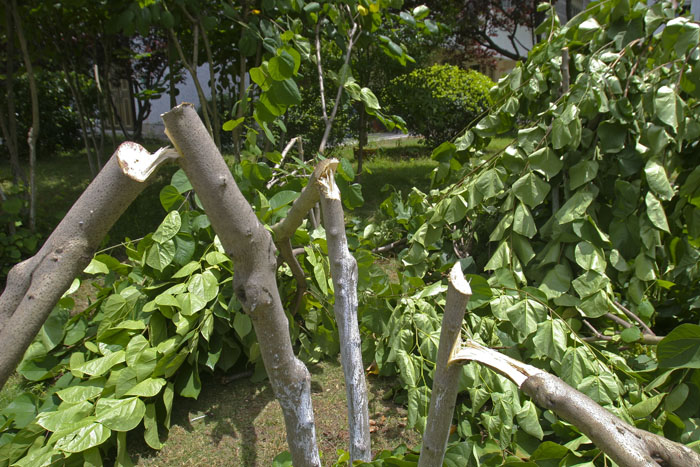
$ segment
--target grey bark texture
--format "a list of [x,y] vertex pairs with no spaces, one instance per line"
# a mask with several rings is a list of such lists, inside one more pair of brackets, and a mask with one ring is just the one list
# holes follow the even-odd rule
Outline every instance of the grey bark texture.
[[512,380],[519,388],[541,407],[552,411],[565,420],[574,425],[593,442],[596,446],[621,467],[645,467],[660,466],[675,467],[696,466],[700,465],[700,454],[685,446],[649,432],[633,427],[606,410],[590,398],[573,388],[557,377],[537,368],[520,362],[498,352],[468,340],[461,349],[452,356],[450,363],[464,363],[470,361],[476,361],[487,366]]
[[371,461],[371,454],[367,390],[362,359],[360,335],[357,316],[358,301],[357,294],[358,268],[356,260],[349,252],[346,238],[344,214],[339,190],[334,179],[335,169],[339,163],[336,159],[326,165],[317,182],[321,196],[320,201],[323,223],[326,233],[330,270],[334,288],[334,313],[338,327],[342,366],[345,380],[350,438],[350,453],[351,463],[356,460]]
[[649,432],[631,426],[603,408],[590,398],[574,389],[556,376],[546,373],[541,373],[527,378],[521,387],[522,391],[533,399],[541,407],[552,411],[581,430],[592,442],[620,466],[625,467],[660,466],[677,467],[700,466],[700,454],[685,446]]
[[460,342],[461,328],[467,304],[471,296],[471,288],[462,273],[460,263],[456,263],[450,273],[446,304],[442,322],[439,346],[429,409],[418,466],[423,467],[442,466],[450,432],[457,396],[461,366],[448,364],[455,348]]
[[262,356],[274,393],[282,408],[287,432],[287,439],[294,466],[321,466],[315,437],[315,427],[311,400],[310,375],[306,367],[295,357],[291,343],[288,321],[283,309],[276,281],[276,250],[270,233],[258,220],[251,207],[241,193],[214,142],[199,118],[193,104],[182,104],[162,115],[168,136],[181,156],[179,161],[201,201],[210,220],[234,266],[234,292],[252,321],[259,341]]
[[[56,304],[78,274],[87,266],[100,243],[111,227],[145,186],[145,182],[135,180],[125,167],[137,169],[147,164],[151,170],[162,160],[135,143],[127,142],[119,146],[110,160],[69,211],[44,244],[37,254],[12,268],[8,276],[4,293],[0,297],[0,388],[5,383]],[[147,170],[141,170],[142,174],[151,173]]]

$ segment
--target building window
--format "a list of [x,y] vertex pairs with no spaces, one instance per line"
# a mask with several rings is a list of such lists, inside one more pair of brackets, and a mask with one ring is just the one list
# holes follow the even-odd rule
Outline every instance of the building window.
[[124,126],[129,129],[133,129],[134,125],[133,116],[133,104],[129,87],[129,81],[125,79],[120,79],[118,85],[114,89],[114,95],[113,97],[119,118]]
[[502,0],[502,8],[505,10],[509,10],[514,8],[513,1],[514,0]]

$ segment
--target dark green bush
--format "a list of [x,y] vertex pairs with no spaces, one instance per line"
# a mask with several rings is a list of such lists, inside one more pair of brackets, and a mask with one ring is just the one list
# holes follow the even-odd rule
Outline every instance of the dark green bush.
[[488,77],[474,70],[465,70],[449,65],[435,65],[428,68],[417,69],[408,74],[399,76],[391,80],[389,85],[383,91],[383,102],[387,102],[390,112],[403,116],[409,130],[426,138],[427,142],[432,145],[437,145],[452,138],[465,128],[472,120],[490,106],[489,90],[495,83]]
[[[40,112],[40,135],[38,140],[37,157],[41,158],[50,156],[61,150],[70,150],[82,147],[82,141],[80,137],[80,125],[78,113],[72,104],[73,100],[71,93],[63,72],[56,72],[41,70],[35,74],[37,83]],[[25,156],[28,152],[26,141],[32,117],[31,101],[27,76],[25,74],[15,78],[15,101],[17,116],[17,126],[20,155]],[[85,88],[89,96],[85,102],[92,112],[95,104],[95,90],[91,89],[91,84],[82,79],[80,85]],[[4,144],[0,144],[0,154],[5,153],[7,149]]]

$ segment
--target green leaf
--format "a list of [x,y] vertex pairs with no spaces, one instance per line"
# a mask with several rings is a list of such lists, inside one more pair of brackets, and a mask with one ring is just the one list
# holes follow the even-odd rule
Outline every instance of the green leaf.
[[166,384],[166,380],[161,378],[149,378],[138,383],[130,389],[124,394],[128,396],[153,397],[157,395],[165,384]]
[[595,401],[601,405],[610,405],[619,396],[619,392],[617,384],[613,376],[607,373],[600,375],[591,375],[583,379],[578,386],[578,390],[592,398]]
[[72,386],[59,390],[56,394],[64,401],[68,403],[73,404],[92,399],[100,395],[104,388],[104,378],[99,379],[89,380],[81,383],[80,385]]
[[241,124],[245,119],[245,117],[239,117],[241,118],[229,120],[224,123],[222,127],[223,132],[224,131],[231,131],[233,130]]
[[125,361],[125,350],[119,350],[119,351],[111,353],[105,356],[91,360],[80,365],[76,368],[71,368],[71,370],[75,370],[92,376],[101,376],[108,372],[112,367]]
[[284,451],[275,457],[272,462],[272,467],[293,467],[292,461],[292,457],[289,451]]
[[670,231],[665,212],[661,203],[651,192],[647,192],[645,198],[645,202],[647,209],[647,215],[652,224],[658,229],[670,233]]
[[106,264],[94,258],[93,258],[86,268],[83,271],[84,273],[89,274],[109,274],[109,269]]
[[144,402],[137,397],[130,397],[125,399],[103,398],[98,400],[95,411],[95,415],[98,421],[110,429],[117,431],[129,431],[135,428],[141,421],[145,413],[146,408]]
[[249,316],[244,313],[239,312],[235,314],[234,318],[233,327],[236,332],[239,336],[242,339],[250,333],[252,329],[252,322]]
[[558,297],[565,293],[567,293],[571,285],[571,279],[572,279],[570,270],[564,264],[558,264],[547,272],[539,288],[543,292],[544,292],[548,299],[553,299]]
[[620,334],[621,339],[626,343],[636,342],[643,336],[639,328],[635,326],[631,326],[631,327],[624,329]]
[[587,271],[589,270],[593,270],[601,274],[605,274],[606,262],[605,255],[601,250],[590,243],[585,241],[582,241],[577,244],[575,248],[575,255],[576,263],[582,268]]
[[408,353],[405,350],[401,349],[396,351],[396,362],[399,368],[401,380],[405,383],[404,384],[410,387],[415,387],[418,381],[413,363]]
[[657,90],[654,100],[655,115],[664,123],[675,130],[676,130],[678,125],[676,103],[676,94],[672,88],[664,85]]
[[516,415],[518,423],[523,430],[530,435],[540,440],[543,438],[544,434],[539,421],[539,417],[535,405],[530,401],[525,401],[522,406],[521,410]]
[[297,198],[300,196],[300,192],[289,190],[284,190],[279,192],[274,195],[269,199],[270,209],[274,211],[293,202]]
[[611,308],[607,294],[602,290],[598,290],[598,291],[584,298],[581,302],[579,306],[585,317],[594,318],[602,316],[609,312]]
[[596,196],[595,192],[587,191],[584,189],[577,191],[556,213],[555,218],[560,224],[564,224],[583,218],[588,207]]
[[49,431],[56,432],[64,426],[74,424],[80,422],[92,413],[94,406],[89,402],[85,400],[76,404],[62,403],[57,411],[45,412],[40,413],[36,420],[37,423]]
[[537,330],[533,338],[533,342],[535,349],[535,355],[548,358],[558,362],[561,360],[567,348],[567,341],[568,329],[564,322],[560,320],[548,319],[537,324]]
[[171,264],[175,256],[177,250],[173,239],[165,241],[164,243],[153,243],[148,249],[146,255],[146,264],[157,270],[162,271],[169,265]]
[[268,71],[271,78],[277,81],[283,81],[293,76],[295,69],[295,61],[293,56],[285,50],[280,50],[279,55],[270,59],[268,63]]
[[158,432],[158,422],[156,412],[156,407],[155,403],[148,403],[146,406],[146,410],[144,418],[144,425],[145,429],[144,438],[146,442],[152,449],[159,450],[161,449],[163,445],[160,440]]
[[95,417],[89,417],[84,419],[76,425],[71,427],[72,430],[56,441],[55,448],[59,450],[71,453],[76,453],[85,451],[93,447],[100,445],[109,439],[111,432],[107,427],[102,424],[95,421]]
[[569,185],[571,190],[574,190],[580,186],[591,181],[597,176],[599,163],[593,160],[584,160],[573,166],[569,170]]
[[657,346],[657,356],[660,368],[700,368],[700,326],[694,324],[684,323],[672,330]]
[[[173,279],[178,278],[188,277],[194,272],[200,269],[200,263],[197,261],[191,261],[178,270],[175,274],[171,275]],[[164,294],[170,297],[173,296],[169,294]],[[156,303],[161,304],[157,300]],[[162,304],[167,304],[166,302]]]
[[688,397],[689,393],[689,388],[687,384],[681,383],[675,387],[667,396],[665,400],[665,409],[670,412],[674,412],[681,407]]
[[369,88],[365,87],[360,90],[360,97],[365,106],[370,109],[375,110],[380,110],[382,106],[380,106],[377,98]]
[[170,211],[167,215],[156,231],[152,236],[152,239],[156,242],[162,244],[173,238],[179,231],[181,227],[181,217],[178,211]]
[[546,319],[547,315],[545,307],[539,302],[529,298],[518,301],[505,311],[513,326],[525,337],[537,331],[538,323]]
[[646,164],[644,170],[647,182],[651,190],[661,199],[667,201],[673,198],[674,192],[672,187],[668,179],[665,169],[660,163],[653,159],[650,159]]
[[598,127],[598,133],[600,148],[605,153],[619,153],[624,147],[627,134],[627,128],[622,124],[612,121],[603,121]]
[[271,98],[271,101],[285,106],[301,104],[302,100],[301,95],[295,81],[290,78],[283,81],[274,82],[271,86],[268,92]]
[[211,271],[207,270],[200,274],[194,274],[188,283],[187,290],[194,295],[206,302],[213,300],[218,295],[219,289],[219,284],[217,279]]
[[476,189],[480,192],[485,200],[495,196],[501,192],[504,186],[496,170],[494,169],[489,169],[482,173],[475,182]]
[[174,208],[177,209],[185,202],[185,198],[181,195],[176,187],[172,185],[167,185],[162,188],[160,192],[159,197],[161,204],[166,211],[169,211]]
[[542,173],[548,180],[559,173],[563,166],[563,161],[558,157],[554,151],[548,147],[547,147],[536,150],[527,157],[531,168]]
[[513,192],[516,197],[531,208],[534,208],[542,203],[550,190],[550,185],[533,173],[530,172],[518,179],[512,186]]
[[513,231],[528,238],[532,238],[538,232],[532,215],[527,207],[523,204],[519,203],[515,210],[513,222]]
[[666,395],[662,393],[646,399],[634,405],[628,409],[629,415],[636,419],[646,418],[654,412],[661,402]]
[[193,189],[192,186],[183,170],[179,168],[173,175],[171,179],[171,183],[170,184],[176,188],[180,194],[182,194]]

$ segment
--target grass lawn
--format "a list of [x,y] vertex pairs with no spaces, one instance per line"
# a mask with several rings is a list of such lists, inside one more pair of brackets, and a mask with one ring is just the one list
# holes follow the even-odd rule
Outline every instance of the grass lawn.
[[[136,434],[130,442],[132,459],[139,466],[238,466],[247,467],[271,465],[273,458],[287,449],[284,423],[280,406],[274,397],[268,382],[254,383],[242,378],[227,385],[212,377],[204,378],[202,392],[197,400],[179,398],[174,402],[173,426],[162,450],[153,452]],[[323,465],[332,465],[338,458],[337,449],[348,449],[347,411],[342,368],[338,362],[322,362],[308,367],[312,375],[312,393],[317,439]],[[406,408],[391,401],[393,390],[390,380],[369,376],[368,385],[373,454],[383,449],[392,449],[403,443],[414,448],[420,443],[420,436],[416,431],[406,428]]]

